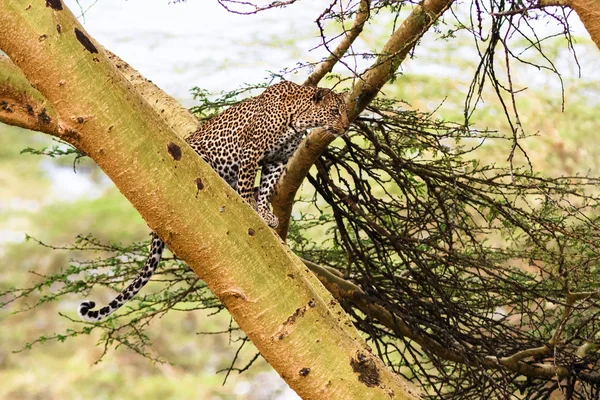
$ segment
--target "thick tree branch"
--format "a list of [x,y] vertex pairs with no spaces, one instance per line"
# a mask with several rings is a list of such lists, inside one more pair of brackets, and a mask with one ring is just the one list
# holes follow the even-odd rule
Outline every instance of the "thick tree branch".
[[149,104],[151,105],[162,118],[180,137],[184,139],[197,130],[199,122],[191,113],[176,100],[167,94],[161,89],[116,55],[108,50],[104,49],[108,57],[123,75]]
[[57,116],[54,110],[41,93],[38,92],[30,83],[22,72],[12,63],[8,57],[0,55],[0,122],[42,132],[56,136],[58,136],[58,131]]
[[300,396],[306,399],[378,399],[383,398],[408,399],[417,397],[400,378],[371,353],[347,316],[336,307],[333,299],[306,268],[281,242],[250,207],[188,146],[173,131],[118,71],[61,1],[25,3],[15,0],[0,1],[0,46],[55,109],[59,118],[58,133],[94,159],[146,221],[166,242],[170,248],[200,276],[224,304],[264,357]]
[[[48,102],[30,83],[21,71],[5,56],[0,56],[0,121],[8,124],[46,133],[59,137],[57,122],[58,117]],[[146,78],[117,56],[108,50],[104,49],[108,57],[122,74],[148,103],[152,106],[161,117],[181,138],[185,138],[197,129],[198,121],[188,110]]]
[[[451,5],[454,0],[426,0],[421,5],[417,5],[409,16],[393,34],[384,47],[375,63],[357,81],[347,99],[349,111],[349,121],[354,120],[376,96],[385,83],[393,77],[397,69],[417,42],[424,34]],[[274,213],[279,219],[278,234],[285,240],[289,226],[289,221],[296,193],[311,167],[319,156],[335,137],[324,130],[314,130],[302,143],[288,164],[286,173],[279,182],[272,203]]]
[[575,11],[584,25],[597,47],[600,49],[600,1],[596,0],[569,0],[569,4]]

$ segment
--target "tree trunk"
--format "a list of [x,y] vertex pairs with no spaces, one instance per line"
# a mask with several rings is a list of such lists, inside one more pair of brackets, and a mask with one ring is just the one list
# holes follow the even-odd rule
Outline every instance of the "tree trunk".
[[303,399],[417,399],[413,391],[372,354],[339,306],[318,281],[242,199],[187,146],[117,70],[101,48],[84,30],[60,0],[28,2],[4,0],[0,2],[0,46],[53,108],[53,114],[47,124],[56,124],[55,134],[88,154],[103,170],[171,249],[194,270],[223,302],[237,322],[267,360]]

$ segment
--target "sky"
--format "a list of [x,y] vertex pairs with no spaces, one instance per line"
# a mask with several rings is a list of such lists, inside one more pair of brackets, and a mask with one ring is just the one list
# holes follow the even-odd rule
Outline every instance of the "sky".
[[[250,16],[229,13],[213,0],[197,0],[175,3],[164,0],[83,1],[67,0],[67,5],[78,16],[84,27],[96,40],[129,63],[146,77],[187,106],[192,105],[189,89],[194,85],[216,92],[237,88],[245,82],[259,82],[269,76],[268,70],[276,72],[285,67],[293,67],[297,60],[318,60],[324,52],[319,50],[309,51],[317,43],[318,30],[314,21],[323,10],[322,1],[304,0],[301,6],[294,6],[292,15],[288,10],[275,9]],[[306,75],[291,76],[287,79],[300,80]],[[288,41],[291,32],[298,40]]]

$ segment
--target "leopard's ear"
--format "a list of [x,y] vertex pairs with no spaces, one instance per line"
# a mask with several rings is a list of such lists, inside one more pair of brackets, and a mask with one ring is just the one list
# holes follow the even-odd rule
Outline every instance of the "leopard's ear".
[[317,88],[317,90],[314,95],[313,97],[313,101],[316,103],[318,103],[322,101],[325,97],[329,91],[329,89]]

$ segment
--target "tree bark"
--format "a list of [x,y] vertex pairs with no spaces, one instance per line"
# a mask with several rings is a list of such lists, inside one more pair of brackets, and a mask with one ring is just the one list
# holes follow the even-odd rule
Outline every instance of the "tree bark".
[[600,0],[570,0],[569,4],[575,11],[598,48],[600,49]]
[[173,98],[166,93],[113,53],[104,49],[107,56],[113,63],[119,71],[132,85],[138,92],[155,110],[161,117],[180,137],[184,139],[197,130],[199,121],[186,108],[182,106]]
[[17,67],[12,63],[8,57],[0,55],[0,121],[10,125],[18,126],[54,135],[58,135],[58,129],[56,113],[43,95],[33,88],[27,79]]
[[418,397],[403,381],[372,354],[341,308],[308,270],[281,242],[250,207],[186,144],[118,71],[99,45],[90,37],[60,0],[29,2],[6,0],[0,2],[0,46],[54,110],[49,122],[57,127],[49,132],[76,146],[94,159],[146,221],[166,242],[168,246],[194,270],[223,302],[237,322],[267,360],[303,399],[412,399]]
[[[0,122],[58,136],[57,115],[41,93],[32,87],[30,83],[19,68],[15,66],[8,57],[0,55]],[[155,111],[175,132],[178,136],[184,139],[197,130],[199,122],[188,110],[116,55],[104,48],[106,55],[113,63],[123,76],[152,107]]]

